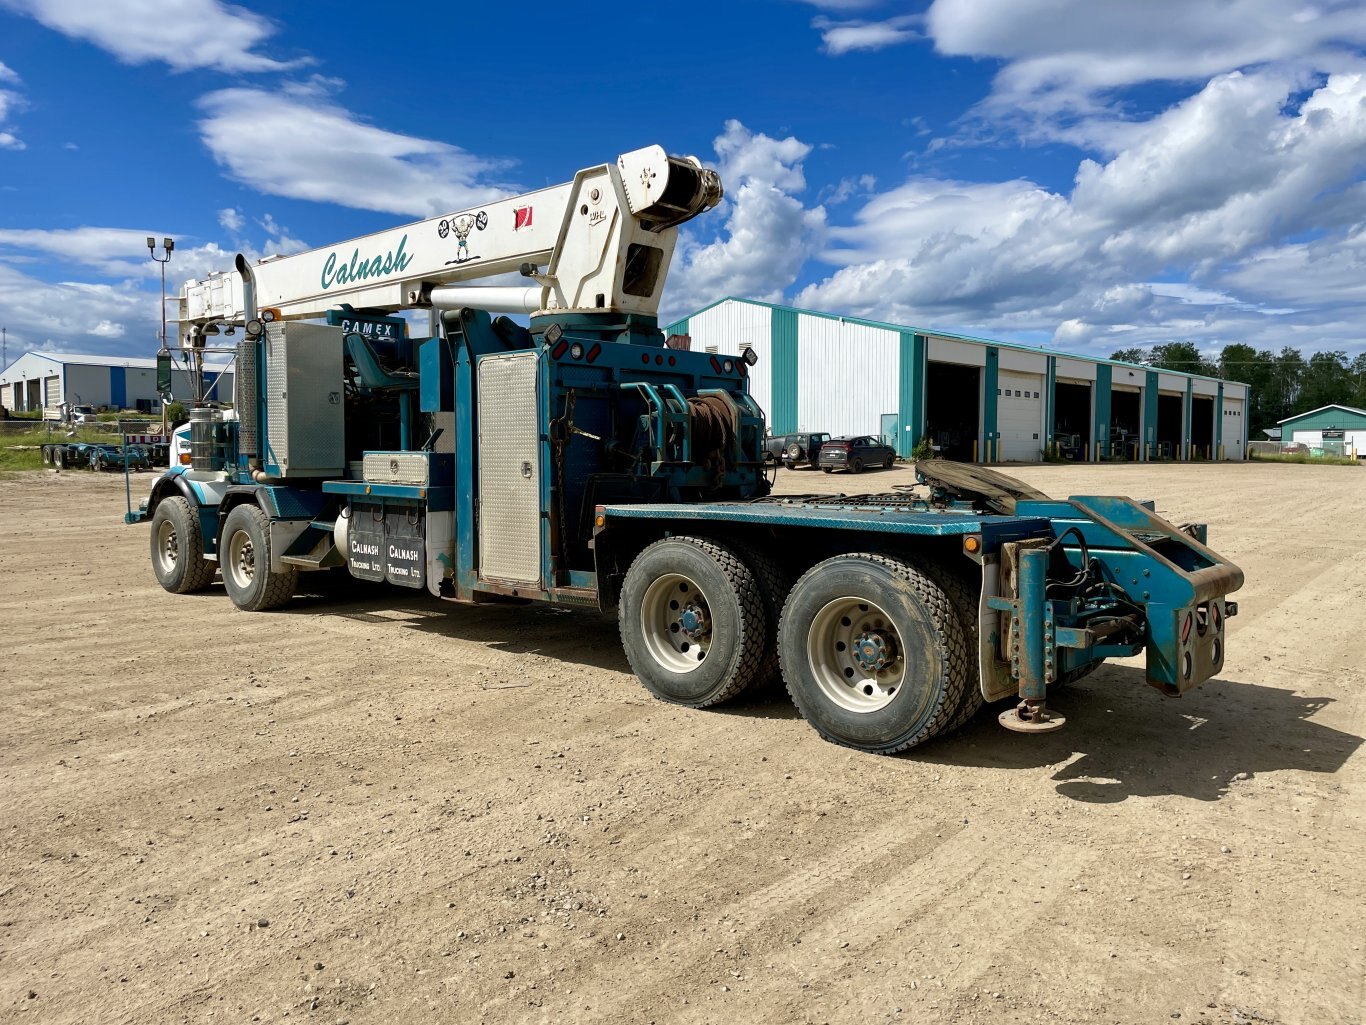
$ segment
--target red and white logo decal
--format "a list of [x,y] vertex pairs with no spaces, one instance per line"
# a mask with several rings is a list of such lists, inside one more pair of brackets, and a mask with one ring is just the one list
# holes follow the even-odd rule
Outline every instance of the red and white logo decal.
[[515,208],[515,222],[514,229],[518,230],[531,227],[533,222],[533,207],[529,206]]

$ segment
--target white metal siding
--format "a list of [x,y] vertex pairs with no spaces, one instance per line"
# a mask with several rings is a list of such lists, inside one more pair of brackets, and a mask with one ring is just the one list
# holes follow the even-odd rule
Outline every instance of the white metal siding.
[[1198,378],[1193,381],[1192,394],[1207,396],[1213,396],[1217,395],[1218,387],[1218,382],[1210,379],[1200,379]]
[[1003,371],[1007,370],[1035,374],[1045,374],[1047,369],[1047,356],[1042,353],[1031,353],[1013,349],[1001,348],[999,352],[999,369]]
[[833,435],[862,434],[881,436],[881,413],[898,413],[899,391],[899,333],[888,329],[800,314],[798,318],[798,430],[827,431]]
[[[1359,457],[1366,455],[1366,430],[1345,430],[1343,440],[1344,449],[1347,454]],[[1283,440],[1282,444],[1297,443],[1304,444],[1312,448],[1320,448],[1323,443],[1322,430],[1295,430],[1290,438]]]
[[1094,382],[1096,378],[1096,363],[1084,360],[1059,357],[1057,361],[1056,372],[1058,379],[1071,378],[1079,381]]
[[102,366],[91,366],[69,365],[66,369],[66,387],[64,401],[76,405],[107,405],[111,402],[110,379],[110,368]]
[[1184,394],[1186,390],[1186,378],[1175,375],[1163,373],[1159,375],[1158,387],[1161,392],[1162,390]]
[[932,362],[939,362],[981,367],[986,365],[986,346],[979,343],[972,343],[949,339],[931,337],[928,342],[927,359]]
[[772,353],[771,338],[772,311],[769,307],[734,301],[726,301],[688,319],[688,329],[692,350],[702,352],[709,345],[716,345],[719,353],[737,356],[741,351],[741,343],[750,343],[759,359],[749,374],[750,394],[768,416],[771,410]]
[[1040,460],[1043,446],[1043,400],[1044,380],[1042,375],[1002,370],[998,375],[998,388],[997,421],[1000,444],[1000,458],[1010,461],[1036,462]]

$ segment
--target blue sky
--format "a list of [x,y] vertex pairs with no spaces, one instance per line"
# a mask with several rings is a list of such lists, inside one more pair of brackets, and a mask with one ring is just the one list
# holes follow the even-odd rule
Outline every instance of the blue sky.
[[727,202],[686,227],[661,314],[672,319],[728,294],[1089,353],[1187,339],[1212,353],[1229,342],[1362,352],[1366,342],[1366,4],[1269,0],[1098,2],[1091,0],[739,0],[672,5],[536,3],[385,8],[347,1],[243,6],[200,0],[0,0],[0,316],[11,360],[28,349],[149,355],[157,346],[157,267],[146,258],[146,234],[176,238],[167,292],[186,278],[229,266],[234,253],[292,252],[559,181],[644,144],[697,155],[723,173]]

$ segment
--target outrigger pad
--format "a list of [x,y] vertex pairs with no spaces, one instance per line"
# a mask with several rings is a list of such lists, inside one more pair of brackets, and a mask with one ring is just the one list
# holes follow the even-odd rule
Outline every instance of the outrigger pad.
[[918,480],[941,489],[954,497],[964,500],[976,500],[989,509],[1003,515],[1014,515],[1017,500],[1050,500],[1050,496],[1017,479],[982,466],[939,459],[916,462],[915,467]]

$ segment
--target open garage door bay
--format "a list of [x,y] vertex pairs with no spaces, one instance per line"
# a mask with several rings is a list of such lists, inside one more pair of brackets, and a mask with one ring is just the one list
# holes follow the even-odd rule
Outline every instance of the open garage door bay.
[[998,458],[1005,461],[1038,462],[1043,448],[1043,376],[1038,374],[1001,370],[998,376],[998,405],[997,416],[1000,445]]

